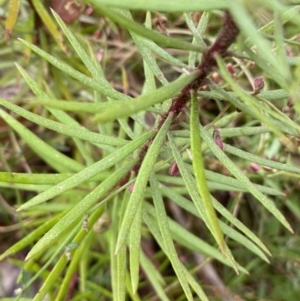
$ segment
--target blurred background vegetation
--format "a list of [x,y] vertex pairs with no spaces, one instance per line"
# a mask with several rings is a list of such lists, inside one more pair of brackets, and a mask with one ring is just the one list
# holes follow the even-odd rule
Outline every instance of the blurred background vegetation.
[[[140,217],[140,236],[133,242],[129,240],[130,255],[135,250],[140,254],[138,279],[133,279],[137,269],[124,246],[118,256],[113,255],[130,195],[128,187],[135,179],[118,189],[111,186],[71,223],[71,227],[59,228],[59,235],[48,243],[42,242],[40,248],[25,262],[28,253],[44,234],[61,220],[68,224],[67,213],[94,191],[107,178],[117,182],[115,174],[131,169],[121,160],[71,187],[19,212],[15,210],[38,195],[49,190],[106,157],[153,129],[170,104],[170,100],[150,107],[136,115],[116,116],[112,122],[105,123],[95,120],[93,112],[101,114],[101,106],[113,101],[139,97],[175,81],[182,74],[191,73],[201,60],[201,52],[147,42],[108,15],[102,13],[106,10],[127,17],[130,9],[134,21],[165,37],[205,48],[214,42],[221,27],[225,1],[213,1],[204,13],[201,0],[198,11],[186,1],[157,5],[154,12],[151,6],[159,2],[147,0],[147,5],[134,1],[99,1],[99,10],[92,6],[98,1],[10,1],[0,0],[0,106],[0,260],[0,300],[185,300],[189,299],[169,253],[166,238],[160,223],[158,200],[152,200],[156,179],[140,197],[144,202]],[[300,35],[299,8],[294,1],[235,1],[228,5],[231,11],[237,10],[244,19],[245,28],[234,14],[242,33],[231,49],[231,55],[221,63],[225,71],[216,68],[198,94],[201,123],[213,137],[213,125],[218,126],[226,154],[250,181],[272,200],[294,230],[293,235],[240,183],[205,144],[203,150],[207,184],[213,197],[256,236],[263,246],[243,232],[232,220],[217,214],[226,226],[225,240],[240,268],[239,276],[219,251],[215,241],[191,202],[191,194],[183,177],[169,175],[169,167],[175,160],[174,150],[166,141],[153,167],[170,225],[170,234],[180,261],[203,289],[209,300],[239,300],[298,301],[300,297],[299,176],[299,123]],[[187,107],[172,126],[172,133],[186,169],[192,176],[189,130],[189,111]],[[239,94],[238,89],[252,93],[258,76],[263,78],[264,86],[256,99],[259,116],[242,110],[248,107],[250,111],[255,107]],[[137,158],[142,142],[124,156],[128,165]],[[116,138],[106,143],[100,136],[85,136],[79,129]],[[228,95],[241,100],[245,107],[236,108]],[[192,286],[194,300],[208,300]],[[82,49],[77,48],[66,38],[75,37]],[[264,52],[264,44],[271,48],[270,57]],[[69,110],[58,105],[62,102],[71,104]],[[226,74],[238,85],[235,91]],[[271,122],[267,124],[260,116],[267,116]],[[83,60],[82,52],[86,55],[91,66]],[[217,84],[228,97],[215,89]],[[59,128],[53,121],[68,126]],[[19,287],[25,290],[16,298]],[[59,17],[66,26],[67,30],[58,22]],[[74,100],[86,105],[79,108]],[[230,236],[230,230],[236,227],[237,231]],[[135,241],[141,249],[132,247]],[[50,7],[55,11],[58,17],[54,17]],[[34,115],[45,119],[35,120]],[[137,293],[133,294],[135,281]],[[237,150],[246,152],[238,155]]]

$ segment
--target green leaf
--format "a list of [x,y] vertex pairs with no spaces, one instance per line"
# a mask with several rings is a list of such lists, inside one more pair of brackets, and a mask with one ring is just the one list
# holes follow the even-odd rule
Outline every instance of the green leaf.
[[18,17],[19,10],[20,4],[20,0],[10,0],[9,3],[7,18],[5,24],[6,35],[9,37],[11,36],[12,32]]
[[[60,257],[60,258],[53,268],[44,282],[38,293],[35,297],[34,301],[40,301],[44,300],[45,296],[49,291],[55,284],[60,275],[66,266],[68,262],[65,255],[64,255]],[[103,211],[103,207],[101,207],[94,211],[93,213],[89,219],[89,225],[92,227],[98,219],[100,215],[101,215]],[[80,246],[82,242],[86,236],[86,231],[82,229],[81,229],[74,238],[72,242],[79,244]],[[59,249],[58,247],[57,253],[65,247],[69,240],[69,238],[68,238],[64,241],[66,242],[61,243]],[[77,225],[68,237],[73,237],[73,233],[74,233],[79,230]],[[78,248],[77,250],[74,252],[78,252]],[[54,256],[54,260],[56,256],[58,255]]]
[[[37,96],[45,99],[49,99],[48,95],[42,90],[40,88],[37,83],[33,80],[25,70],[17,64],[16,65],[17,67],[20,72],[25,80],[32,90]],[[70,126],[76,127],[80,126],[78,122],[74,120],[71,116],[60,110],[55,109],[47,107],[48,110],[61,122]],[[83,142],[76,138],[73,138],[74,141],[79,150],[89,166],[91,163],[92,165],[93,161],[89,152],[87,148],[83,143]]]
[[122,206],[120,209],[120,198],[117,197],[114,199],[112,211],[112,224],[110,236],[110,253],[111,263],[112,285],[112,292],[115,300],[121,301],[125,301],[126,295],[126,264],[127,260],[126,249],[126,245],[122,246],[119,253],[115,256],[114,252],[116,245],[117,236],[119,231],[121,222],[120,221],[120,216],[123,209],[124,205],[127,201],[127,194],[125,194],[122,201]]
[[119,169],[110,176],[99,185],[91,192],[81,201],[70,210],[63,218],[42,237],[34,246],[27,255],[25,260],[29,259],[52,243],[56,239],[66,230],[71,228],[81,217],[97,202],[101,199],[105,197],[114,186],[118,183],[121,178],[125,176],[132,167],[132,164],[127,166]]
[[[277,100],[286,98],[290,97],[290,93],[282,89],[279,89],[275,90],[263,91],[258,95],[262,98],[266,100]],[[207,98],[215,98],[219,100],[221,100],[224,98],[222,93],[215,91],[198,91],[198,95]],[[238,96],[239,95],[235,92],[227,92],[228,95],[233,97],[233,98]],[[245,90],[245,93],[250,94],[253,92],[246,92]]]
[[[196,38],[195,33],[193,39],[192,44],[200,45],[202,47],[206,47],[206,45],[202,37],[204,37],[203,36],[208,25],[208,21],[210,17],[210,12],[204,11],[201,16],[201,18],[196,29],[199,35],[199,39]],[[196,62],[198,56],[198,52],[194,51],[190,51],[189,56],[189,67],[191,68],[195,68]],[[192,19],[191,16],[190,19]]]
[[224,151],[246,160],[249,161],[254,162],[261,165],[280,170],[299,174],[300,173],[300,169],[299,167],[290,165],[266,159],[260,157],[244,151],[240,149],[233,147],[230,145],[224,143],[223,145],[224,147]]
[[117,277],[118,282],[116,298],[117,301],[125,301],[126,299],[126,293],[125,289],[126,279],[126,255],[127,249],[126,251],[126,246],[122,246],[119,251],[117,255],[115,255],[117,260],[117,271],[118,279]]
[[265,58],[261,56],[252,50],[248,48],[245,48],[245,51],[251,60],[254,61],[257,66],[264,71],[265,76],[272,78],[272,80],[276,82],[278,85],[286,90],[289,90],[288,85],[287,85],[282,77],[281,73],[279,73],[275,70],[274,69]]
[[251,182],[246,175],[243,174],[238,168],[225,154],[215,143],[214,141],[204,129],[202,126],[200,126],[201,136],[211,150],[214,154],[224,165],[244,186],[257,200],[261,202],[263,206],[273,214],[287,229],[293,233],[293,231],[290,225],[287,221],[283,214],[277,209],[273,202],[259,191]]
[[[162,250],[167,254],[164,244],[163,240],[158,229],[158,227],[156,224],[157,220],[155,217],[155,221],[150,217],[148,213],[144,210],[143,213],[143,218],[145,222],[150,230],[156,241],[159,245]],[[197,284],[190,273],[180,261],[180,263],[184,272],[186,277],[189,283],[202,301],[208,301],[206,296],[198,282]],[[147,202],[145,205],[149,208],[150,205]],[[156,216],[156,213],[151,215]],[[151,211],[154,211],[154,207],[153,210]]]
[[[213,197],[213,203],[216,210],[233,225],[241,232],[243,233],[250,239],[266,253],[271,256],[270,252],[267,248],[255,234],[250,230],[241,222],[230,212],[215,199]],[[181,195],[180,195],[173,190],[168,189],[161,185],[161,190],[164,195],[168,197],[182,208],[196,216],[202,218],[195,206],[187,199]],[[224,223],[220,220],[220,225],[223,232],[226,232],[223,228]],[[191,184],[196,187],[196,183]],[[226,234],[231,237],[230,234]],[[208,255],[211,253],[205,253]]]
[[[106,91],[113,95],[117,96],[117,99],[122,99],[127,98],[125,95],[115,90],[111,85],[106,79],[102,70],[100,67],[100,65],[93,61],[82,47],[75,37],[67,27],[58,15],[53,11],[52,12],[55,18],[66,35],[68,39],[72,45],[74,49],[92,75],[94,79],[101,83],[102,88],[104,87]],[[133,136],[132,132],[130,128],[124,120],[118,120],[121,126],[128,135],[131,139]],[[102,107],[106,107],[106,103],[95,104],[99,110],[102,104]],[[82,108],[85,107],[81,105]],[[135,117],[132,118],[135,119]],[[91,112],[94,113],[96,112]]]
[[[36,185],[43,184],[56,184],[61,182],[74,175],[73,173],[59,173],[53,174],[49,173],[45,174],[37,174],[39,173],[32,174],[24,173],[4,172],[0,172],[0,182],[6,182],[11,184],[13,183],[36,184]],[[103,180],[111,174],[110,172],[100,172],[102,173],[90,179],[92,180],[89,181],[101,181]]]
[[129,258],[130,274],[132,289],[133,294],[136,294],[140,282],[139,275],[140,270],[139,267],[140,263],[141,243],[141,238],[142,216],[142,203],[140,203],[137,211],[133,220],[132,225],[130,229],[129,241],[128,246],[129,244]]
[[[91,73],[95,81],[97,81],[99,85],[101,85],[102,90],[104,94],[115,99],[124,99],[124,94],[121,93],[115,90],[108,81],[107,81],[99,64],[95,64],[90,57],[86,52],[78,41],[73,34],[68,28],[55,11],[51,10],[56,20],[63,31],[67,37],[69,41],[80,58],[87,68]],[[101,104],[96,104],[99,105]]]
[[[131,31],[160,45],[178,49],[189,50],[200,51],[203,49],[200,47],[181,40],[160,34],[141,25],[135,22],[128,19],[120,14],[109,8],[100,4],[99,1],[91,0],[87,0],[92,4],[95,11],[104,16],[109,18],[115,22],[119,24],[124,28]],[[118,7],[120,8],[120,4]]]
[[[240,136],[257,135],[271,132],[269,131],[271,130],[264,126],[256,126],[252,127],[241,127],[223,128],[219,128],[219,130],[221,137],[225,138],[229,137],[230,138]],[[190,138],[190,131],[188,130],[176,130],[172,131],[172,133],[174,137]],[[210,132],[209,133],[213,134],[213,129],[212,129],[208,131]]]
[[206,182],[204,166],[202,154],[201,135],[200,136],[199,124],[198,101],[195,93],[191,93],[191,98],[192,102],[191,107],[190,128],[191,134],[191,147],[193,158],[193,167],[198,190],[202,200],[203,204],[204,212],[206,216],[208,224],[207,225],[219,246],[221,252],[225,254],[225,245],[223,234],[220,228],[218,220],[212,202],[209,190]]
[[[222,76],[226,81],[226,82],[230,84],[233,89],[238,95],[240,98],[254,114],[255,117],[262,122],[269,126],[272,131],[279,137],[283,139],[287,140],[284,136],[281,130],[278,125],[274,124],[271,119],[267,116],[261,113],[261,111],[267,111],[270,113],[267,108],[257,101],[257,99],[246,93],[234,82],[226,68],[223,62],[220,58],[217,58],[218,65],[220,69],[220,72]],[[297,127],[290,119],[290,126],[294,126]],[[284,119],[285,120],[287,120],[286,115]]]
[[139,206],[143,199],[144,192],[150,175],[156,162],[158,156],[172,121],[172,120],[169,116],[157,134],[146,154],[144,158],[134,185],[133,191],[127,206],[118,237],[116,252],[117,254],[121,246],[125,244],[133,221]]
[[[147,64],[147,65],[151,70],[158,80],[164,85],[168,84],[168,80],[167,80],[162,72],[159,67],[149,48],[151,44],[153,49],[159,49],[163,50],[154,43],[153,42],[143,38],[135,33],[130,31],[131,37],[132,36],[133,40],[138,48],[139,52],[143,59]],[[118,10],[118,12],[125,17],[130,20],[132,20],[132,17],[129,11],[125,10]]]
[[[67,244],[71,242],[72,239],[78,230],[79,228],[77,224],[62,242],[51,255],[51,256],[43,266],[38,271],[34,276],[30,278],[30,279],[23,287],[23,291],[24,291],[30,287],[34,281],[38,279],[41,275],[54,261],[57,257],[64,249]],[[46,281],[35,296],[33,300],[36,301],[42,301],[47,292],[58,278],[59,274],[61,273],[64,266],[64,262],[66,262],[67,261],[65,256],[62,256],[59,261],[60,262],[55,265],[55,267],[48,276]]]
[[113,89],[110,84],[100,78],[99,79],[94,79],[76,70],[60,60],[44,51],[40,48],[22,39],[19,39],[20,41],[35,52],[54,66],[70,76],[74,78],[83,84],[105,95],[114,99],[128,99],[129,97]]
[[54,186],[48,190],[38,195],[19,207],[18,211],[26,209],[46,201],[72,188],[77,186],[82,183],[90,179],[106,169],[115,165],[116,163],[125,158],[145,142],[153,136],[153,132],[149,132],[131,142],[126,145],[118,150],[107,156],[103,159],[84,169],[80,172],[60,183]]
[[[185,185],[192,200],[200,216],[204,222],[207,227],[209,227],[209,223],[206,215],[205,210],[203,207],[203,203],[200,197],[199,196],[197,184],[192,176],[187,170],[178,150],[172,136],[168,134],[168,137],[174,158],[178,166],[181,175],[184,180],[185,184]],[[228,259],[231,261],[232,266],[238,274],[238,272],[237,265],[235,261],[230,253],[231,253],[229,249],[226,249],[225,251]]]
[[[176,195],[174,191],[169,190],[165,190],[164,193],[169,196],[180,206],[199,217],[203,219],[204,223],[206,217],[203,213],[202,203],[198,193],[196,183],[194,179],[188,171],[184,162],[180,156],[180,154],[176,148],[171,136],[169,136],[170,142],[171,147],[174,155],[174,159],[175,159],[185,183],[187,189],[193,201],[196,211],[194,211],[191,203],[181,196]],[[212,198],[215,209],[223,216],[254,242],[268,254],[271,254],[265,246],[256,235],[252,232],[214,198]],[[222,228],[222,222],[221,225]]]
[[92,132],[79,125],[68,125],[47,119],[36,114],[30,112],[20,107],[15,105],[10,102],[0,98],[0,105],[1,105],[7,108],[21,116],[29,120],[34,123],[38,124],[45,127],[62,134],[69,136],[78,138],[87,141],[94,143],[115,146],[123,146],[128,143],[125,140],[104,135]]
[[233,0],[229,7],[230,11],[242,33],[243,33],[245,37],[249,37],[252,44],[255,44],[258,50],[263,56],[269,64],[273,67],[275,71],[282,75],[283,79],[283,86],[286,87],[287,85],[288,71],[282,65],[278,63],[278,61],[273,53],[272,48],[270,44],[267,40],[263,38],[262,34],[258,32],[248,14],[247,14],[245,9],[238,0]]
[[252,242],[237,231],[233,229],[229,226],[224,223],[222,223],[222,230],[224,233],[226,235],[233,239],[239,243],[243,245],[249,250],[255,254],[268,263],[270,263],[268,259],[264,253]]
[[66,49],[63,41],[64,41],[62,36],[51,16],[49,14],[45,8],[43,2],[42,2],[38,0],[32,0],[32,4],[34,8],[34,9],[39,16],[41,21],[45,24],[47,28],[63,52],[66,52]]
[[[197,253],[206,255],[209,258],[213,258],[217,260],[225,265],[232,267],[232,263],[226,258],[215,248],[192,233],[174,221],[169,218],[169,224],[173,239],[179,243],[183,246]],[[246,269],[237,264],[237,269],[243,273],[248,274]]]
[[0,261],[9,256],[11,256],[28,246],[35,241],[48,230],[65,214],[59,214],[40,226],[36,229],[32,231],[31,232],[21,239],[11,247],[4,252],[0,257]]
[[170,261],[175,272],[188,300],[193,300],[192,294],[189,287],[184,271],[182,267],[182,264],[179,259],[171,237],[166,211],[163,202],[162,197],[159,190],[159,185],[156,178],[153,172],[150,177],[150,184],[152,195],[153,200],[156,210],[156,217],[160,230],[161,236],[163,240],[164,244],[164,249]]
[[[211,82],[210,87],[214,90],[218,91],[223,97],[223,100],[227,100],[228,101],[233,105],[238,108],[245,113],[255,118],[259,118],[262,115],[257,109],[253,113],[252,106],[250,107],[243,103],[238,99],[231,94],[228,93],[217,85]],[[271,130],[275,128],[275,131],[277,131],[279,136],[283,134],[280,133],[287,133],[296,137],[299,137],[299,133],[293,128],[291,126],[287,126],[283,123],[268,116],[266,120],[266,115],[261,117],[268,123],[266,124],[271,124]],[[242,97],[244,97],[244,91],[240,90]],[[263,106],[260,110],[264,110]],[[258,112],[259,116],[259,117],[257,115]],[[225,77],[227,76],[226,74]]]
[[169,2],[163,2],[159,0],[149,0],[145,1],[135,0],[125,0],[121,1],[115,0],[84,0],[96,8],[101,5],[105,5],[110,6],[121,8],[145,10],[156,11],[159,9],[159,11],[174,12],[179,12],[204,11],[218,9],[225,9],[228,5],[226,1],[214,0],[207,1],[205,0],[201,0],[186,2],[179,0],[172,0],[171,6]]
[[132,114],[146,109],[155,104],[160,103],[174,96],[183,88],[197,77],[197,72],[196,72],[189,75],[183,76],[171,83],[156,90],[140,96],[134,99],[124,101],[112,102],[107,104],[106,108],[103,109],[101,114],[97,114],[93,120],[95,121],[104,122],[112,121],[118,118],[130,116]]
[[[205,175],[207,180],[209,180],[217,182],[220,184],[228,185],[229,186],[231,190],[240,191],[247,191],[244,187],[239,181],[232,177],[227,176],[214,172],[207,170],[205,170]],[[284,193],[276,189],[261,185],[257,184],[254,184],[257,189],[263,193],[267,194],[280,196],[284,196]],[[226,147],[224,147],[225,151]]]
[[[239,181],[234,178],[206,170],[205,169],[205,174],[208,186],[210,191],[220,190],[221,191],[229,191],[244,192],[248,191],[244,187]],[[158,175],[158,180],[163,182],[181,186],[184,186],[184,182],[181,177],[177,177],[165,175]],[[261,185],[255,184],[258,190],[266,194],[277,196],[285,196],[284,193],[276,189]],[[184,190],[184,187],[175,187],[174,190]],[[188,165],[188,170],[192,169]],[[1,172],[0,175],[1,178]]]
[[76,112],[90,113],[94,114],[99,112],[103,110],[107,105],[107,103],[93,103],[87,102],[85,103],[77,101],[73,101],[54,99],[50,99],[50,98],[46,100],[41,98],[37,99],[34,99],[29,102],[32,104],[41,104],[46,106],[50,108],[54,108],[65,111]]
[[34,152],[38,154],[39,157],[46,161],[49,165],[54,167],[57,171],[64,172],[79,171],[83,169],[83,165],[72,159],[64,155],[55,149],[50,146],[20,123],[18,120],[12,117],[4,111],[5,110],[0,109],[0,117],[2,117],[10,127],[12,127],[19,135],[31,148]]
[[[299,14],[300,6],[295,6],[287,10],[281,14],[282,22],[284,24],[292,20],[296,19],[297,15]],[[273,20],[268,23],[262,26],[259,30],[259,32],[267,34],[273,34],[274,32],[274,20]],[[255,44],[253,44],[254,41],[247,40],[246,39],[245,44],[247,47],[251,47]]]
[[180,68],[188,68],[188,67],[185,63],[173,56],[168,52],[154,43],[154,42],[147,39],[143,39],[137,35],[135,36],[138,37],[143,40],[143,44],[144,44],[146,48],[150,50],[158,56],[167,62],[169,62],[171,65],[176,66]]
[[190,285],[193,289],[200,299],[202,301],[209,301],[209,300],[205,293],[199,284],[199,282],[195,280],[195,279],[183,264],[183,269],[186,277]]
[[157,294],[162,301],[170,301],[170,300],[166,294],[162,286],[163,283],[164,285],[164,279],[152,262],[144,253],[145,252],[141,252],[140,262],[142,268],[154,289]]
[[[55,301],[58,301],[65,300],[66,295],[68,292],[69,287],[70,287],[73,276],[76,272],[81,259],[84,255],[84,251],[85,253],[87,248],[91,246],[91,242],[95,239],[95,232],[90,230],[85,238],[85,239],[84,243],[80,244],[78,248],[76,250],[72,255],[72,259],[69,265],[66,270],[63,280],[60,286],[59,285],[59,290],[57,294],[56,295]],[[90,227],[91,225],[93,223],[90,223]],[[102,209],[101,212],[103,211]]]

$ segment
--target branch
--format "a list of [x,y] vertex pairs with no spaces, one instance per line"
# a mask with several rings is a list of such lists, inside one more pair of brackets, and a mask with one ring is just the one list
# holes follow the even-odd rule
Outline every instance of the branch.
[[[202,59],[200,64],[197,68],[198,74],[197,78],[188,85],[181,90],[178,96],[172,99],[172,103],[168,111],[164,113],[159,122],[156,130],[158,131],[162,126],[169,115],[172,115],[173,122],[183,109],[190,98],[190,91],[193,90],[197,91],[203,86],[204,81],[213,69],[217,65],[215,57],[218,55],[224,58],[228,53],[228,49],[232,43],[234,43],[238,34],[239,34],[239,30],[228,11],[225,11],[224,22],[221,30],[218,35],[217,39],[211,47],[203,53]],[[153,138],[145,144],[141,150],[139,156],[139,163],[137,163],[133,170],[136,174],[139,170],[142,161],[154,138]]]

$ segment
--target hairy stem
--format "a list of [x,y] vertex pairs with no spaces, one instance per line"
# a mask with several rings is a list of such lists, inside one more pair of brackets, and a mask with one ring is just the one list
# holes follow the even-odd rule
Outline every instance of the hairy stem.
[[[171,115],[174,120],[179,114],[183,109],[190,98],[190,91],[193,90],[197,91],[202,86],[204,81],[213,69],[217,65],[215,57],[218,55],[222,57],[226,57],[229,46],[235,41],[238,34],[239,34],[239,30],[228,11],[225,11],[225,13],[223,25],[214,44],[203,53],[202,59],[200,64],[197,68],[198,73],[198,77],[180,91],[179,95],[172,99],[172,103],[168,111],[164,113],[159,122],[157,128],[157,132],[161,128],[165,121],[167,117]],[[137,163],[133,170],[133,172],[137,173],[140,167],[142,161],[146,153],[154,138],[153,138],[144,145],[140,152],[139,157],[139,163]]]

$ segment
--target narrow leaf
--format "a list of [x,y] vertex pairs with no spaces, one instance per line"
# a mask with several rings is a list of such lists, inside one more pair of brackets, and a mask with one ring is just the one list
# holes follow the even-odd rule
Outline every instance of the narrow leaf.
[[54,21],[45,8],[43,2],[39,0],[32,0],[32,4],[35,10],[39,16],[40,18],[46,26],[49,31],[63,52],[66,52],[66,48],[64,44],[63,38]]
[[2,117],[10,127],[14,129],[27,144],[44,160],[51,166],[52,166],[57,170],[61,172],[65,172],[78,171],[82,170],[83,167],[84,166],[72,159],[64,155],[55,149],[50,146],[37,136],[29,130],[16,119],[11,116],[7,113],[4,110],[0,109],[0,117]]
[[18,14],[19,12],[20,0],[10,0],[9,3],[8,13],[7,18],[5,24],[5,28],[7,36],[10,37],[12,33],[14,27],[17,20]]
[[221,252],[225,254],[224,237],[219,225],[215,210],[214,209],[205,176],[204,164],[202,154],[201,137],[199,127],[199,122],[198,103],[197,98],[195,93],[191,93],[192,106],[191,107],[190,127],[191,135],[191,147],[193,158],[193,166],[194,172],[199,194],[200,194],[203,203],[203,207],[206,215],[210,230],[220,248]]
[[183,76],[171,83],[156,90],[140,96],[134,99],[109,103],[107,105],[102,111],[102,113],[97,115],[93,120],[95,121],[104,122],[112,121],[117,118],[130,116],[132,114],[146,109],[155,104],[160,103],[174,96],[183,88],[197,77],[197,72],[184,76]]
[[[58,261],[52,269],[47,278],[44,282],[38,293],[35,298],[36,298],[35,301],[40,301],[44,300],[45,296],[49,291],[55,284],[56,283],[58,278],[66,266],[68,262],[66,258],[66,256],[61,256],[59,260]],[[103,207],[102,209],[101,207],[94,211],[89,220],[90,227],[91,226],[92,227],[102,213],[103,211]],[[82,229],[82,230],[78,232],[76,236],[74,237],[73,242],[79,244],[79,246],[86,236],[86,232]],[[66,243],[62,243],[61,246],[64,247],[68,241],[66,239]],[[78,226],[74,228],[74,233],[78,230]],[[71,237],[73,237],[71,231],[70,236]],[[57,256],[54,256],[54,259],[56,259]]]
[[93,6],[96,12],[100,13],[102,15],[109,18],[123,27],[131,31],[160,45],[178,49],[188,50],[201,51],[202,49],[201,47],[191,44],[181,40],[160,34],[141,25],[136,22],[130,20],[118,13],[108,7],[104,6],[95,0],[88,0]]
[[141,252],[141,266],[146,275],[157,294],[162,301],[170,301],[170,300],[166,294],[162,286],[163,283],[164,285],[164,278],[153,264],[152,260],[149,259],[144,253],[145,252]]
[[134,188],[127,206],[118,237],[116,252],[117,253],[121,247],[121,246],[125,244],[128,236],[131,225],[138,209],[139,205],[142,201],[145,189],[150,175],[156,162],[159,152],[162,146],[172,121],[170,117],[165,120],[165,122],[156,136],[146,154],[144,158],[135,183]]
[[26,209],[46,201],[84,182],[108,168],[114,166],[116,163],[125,158],[145,142],[154,134],[149,132],[142,136],[126,145],[118,150],[107,156],[103,159],[84,169],[80,172],[60,183],[54,186],[48,190],[38,195],[19,207],[18,211]]
[[9,256],[11,256],[28,246],[35,241],[42,235],[47,231],[61,218],[62,218],[63,214],[59,214],[40,226],[36,229],[32,231],[8,249],[0,256],[0,262],[5,258]]
[[128,99],[129,97],[111,88],[112,87],[100,79],[94,79],[76,70],[62,61],[51,55],[40,48],[22,39],[19,39],[21,42],[31,49],[50,63],[65,73],[74,78],[83,84],[105,95],[114,99]]
[[69,136],[74,137],[94,143],[115,146],[123,146],[127,143],[125,140],[92,132],[79,125],[68,125],[47,119],[36,114],[30,112],[18,106],[17,106],[10,102],[0,98],[0,105],[1,105],[7,108],[25,118],[35,123],[43,126],[59,133]]
[[238,168],[225,154],[215,143],[213,139],[209,135],[205,129],[200,125],[201,136],[211,150],[214,154],[224,165],[244,186],[256,199],[262,203],[264,207],[270,211],[287,229],[293,233],[293,231],[290,225],[287,221],[283,214],[277,209],[273,202],[259,191],[251,182],[246,175],[243,174]]
[[[239,27],[244,35],[244,36],[249,37],[250,41],[257,46],[257,49],[274,69],[278,73],[282,74],[284,81],[288,77],[287,72],[283,67],[284,66],[279,65],[277,60],[275,56],[272,51],[271,45],[267,40],[263,38],[262,34],[258,32],[249,16],[246,12],[245,8],[241,6],[243,5],[237,0],[233,0],[230,6],[230,11],[236,22]],[[286,82],[283,83],[286,85]]]
[[159,186],[156,178],[153,173],[150,177],[150,183],[153,201],[156,209],[156,217],[160,230],[161,236],[163,240],[164,244],[164,249],[169,259],[181,285],[183,289],[188,300],[193,300],[193,299],[184,271],[182,267],[182,263],[179,261],[178,256],[171,237],[166,211],[163,202],[162,197],[159,190]]
[[289,172],[300,174],[300,168],[296,166],[286,164],[266,159],[260,157],[244,151],[240,149],[234,147],[230,145],[224,143],[224,151],[246,160],[249,161],[257,163],[263,166],[265,166],[276,169]]
[[204,11],[218,9],[225,9],[228,5],[226,1],[214,0],[207,1],[205,0],[201,0],[186,2],[181,1],[183,0],[172,0],[172,5],[167,2],[162,2],[159,0],[135,1],[129,0],[124,0],[121,2],[118,0],[85,0],[93,6],[105,5],[125,8],[130,9],[144,10],[157,11],[159,7],[159,11],[174,12],[179,12]]
[[[216,210],[226,219],[239,230],[239,231],[243,233],[258,246],[266,253],[271,256],[270,252],[267,248],[255,234],[250,230],[230,212],[215,199],[213,197],[213,203]],[[189,212],[198,217],[202,218],[195,206],[195,205],[183,196],[172,190],[166,188],[166,187],[162,186],[161,189],[164,195],[168,197],[174,202],[185,210]],[[224,223],[220,220],[220,225],[223,232],[226,232],[223,228]],[[196,187],[196,183],[192,186]],[[210,254],[209,252],[206,254]],[[229,235],[231,234],[226,234]]]
[[[167,253],[165,249],[164,243],[159,231],[158,227],[156,224],[156,220],[155,218],[155,222],[149,215],[146,211],[143,211],[143,218],[145,222],[150,230],[156,241],[164,252],[165,253]],[[189,283],[194,289],[194,290],[202,301],[207,301],[205,293],[203,292],[199,283],[195,283],[192,279],[193,277],[190,273],[180,261],[179,260],[179,264],[181,264],[184,271],[186,277]]]
[[53,227],[37,242],[27,255],[25,260],[28,260],[40,251],[44,249],[62,234],[66,230],[71,228],[93,205],[101,199],[105,197],[109,192],[118,182],[132,167],[132,165],[129,165],[126,167],[118,170],[100,184],[81,201],[76,205]]
[[129,258],[130,274],[132,289],[133,294],[137,293],[139,282],[140,284],[139,274],[140,270],[139,267],[140,263],[141,243],[141,238],[142,216],[142,203],[140,203],[138,209],[136,213],[130,229],[129,242]]

